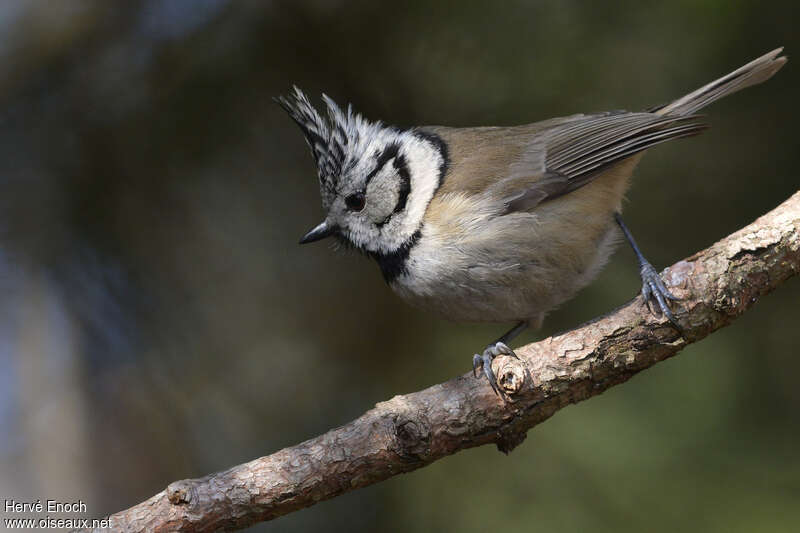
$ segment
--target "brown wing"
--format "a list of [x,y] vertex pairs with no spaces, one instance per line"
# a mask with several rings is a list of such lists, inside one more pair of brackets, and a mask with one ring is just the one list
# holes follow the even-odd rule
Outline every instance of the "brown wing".
[[653,146],[669,140],[694,135],[707,128],[706,124],[697,122],[698,116],[662,116],[650,113],[613,112],[601,115],[586,116],[583,120],[571,121],[541,133],[546,141],[535,141],[545,146],[544,172],[540,179],[519,190],[517,195],[508,197],[506,203],[508,212],[530,210],[541,202],[559,197],[583,186],[617,163]]
[[768,80],[786,63],[787,59],[781,56],[782,48],[778,48],[726,75],[666,105],[654,108],[649,112],[614,112],[591,115],[577,115],[511,128],[435,129],[453,149],[452,166],[441,191],[484,195],[484,201],[496,201],[500,212],[529,210],[544,201],[555,198],[580,188],[617,163],[662,142],[696,134],[707,128],[693,113],[724,96]]
[[451,167],[438,194],[454,192],[472,195],[482,195],[485,199],[497,202],[499,212],[527,211],[541,203],[578,189],[618,162],[662,142],[699,133],[708,126],[697,122],[697,116],[662,116],[652,113],[611,112],[594,115],[575,115],[522,126],[503,128],[427,128],[444,139],[451,151]]

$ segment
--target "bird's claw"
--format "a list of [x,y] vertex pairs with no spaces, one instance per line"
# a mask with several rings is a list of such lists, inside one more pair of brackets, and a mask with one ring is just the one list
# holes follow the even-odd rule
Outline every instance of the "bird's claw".
[[473,357],[473,376],[478,378],[477,370],[480,366],[493,391],[505,401],[506,396],[497,382],[496,377],[492,369],[492,362],[494,358],[500,355],[507,355],[519,359],[515,352],[503,342],[498,341],[486,347],[482,354],[475,354]]
[[678,330],[681,335],[685,337],[684,330],[675,317],[669,306],[669,302],[678,300],[680,299],[670,292],[664,284],[660,276],[649,262],[642,262],[640,273],[642,281],[642,288],[641,292],[645,302],[650,312],[656,316],[666,316],[673,326]]

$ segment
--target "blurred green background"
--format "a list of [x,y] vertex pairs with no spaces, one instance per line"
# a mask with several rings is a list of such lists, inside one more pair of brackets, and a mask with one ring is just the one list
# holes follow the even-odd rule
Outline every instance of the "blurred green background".
[[[18,500],[83,498],[94,518],[137,504],[177,479],[204,475],[280,449],[347,422],[379,401],[466,373],[473,353],[507,326],[452,324],[405,306],[386,286],[373,263],[322,244],[299,247],[296,240],[321,217],[315,168],[299,130],[271,100],[295,83],[316,97],[322,91],[375,119],[401,125],[513,125],[581,111],[642,108],[671,100],[778,46],[800,52],[798,2],[697,1],[401,2],[167,0],[130,2],[9,0],[0,4],[0,463],[0,495]],[[507,457],[489,447],[469,450],[418,471],[252,528],[256,531],[769,531],[795,531],[800,520],[800,328],[800,282],[792,280],[731,326],[602,396],[569,408],[530,432],[527,441]],[[791,61],[770,83],[735,95],[707,109],[713,128],[701,137],[660,146],[642,160],[626,206],[626,219],[650,260],[660,269],[714,242],[769,210],[798,189],[798,92],[800,65]],[[600,278],[519,344],[575,326],[628,301],[639,289],[636,261],[623,246]]]

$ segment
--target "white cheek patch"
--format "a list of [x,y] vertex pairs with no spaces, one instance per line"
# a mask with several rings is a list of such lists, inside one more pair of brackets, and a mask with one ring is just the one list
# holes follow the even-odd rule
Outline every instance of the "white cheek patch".
[[396,250],[406,243],[422,225],[423,217],[432,198],[439,185],[440,178],[439,174],[444,162],[444,157],[438,149],[429,140],[419,137],[412,132],[405,132],[399,142],[401,147],[399,154],[405,159],[410,179],[410,191],[404,209],[392,215],[386,224],[380,229],[379,248],[381,252],[388,253]]
[[368,218],[371,222],[377,225],[381,225],[389,218],[398,202],[399,198],[400,178],[394,164],[394,158],[385,164],[383,169],[368,183],[366,190],[366,204],[365,211]]

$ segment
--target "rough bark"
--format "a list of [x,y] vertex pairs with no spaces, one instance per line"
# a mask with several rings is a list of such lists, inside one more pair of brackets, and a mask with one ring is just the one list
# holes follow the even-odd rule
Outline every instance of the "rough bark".
[[613,312],[573,330],[517,349],[522,362],[509,357],[497,357],[493,366],[510,401],[504,402],[494,394],[484,380],[465,375],[415,393],[395,397],[379,404],[354,421],[298,445],[206,477],[175,482],[148,500],[111,517],[114,531],[212,531],[241,528],[307,507],[317,502],[424,466],[465,448],[494,443],[506,454],[526,438],[526,431],[565,406],[593,396],[676,353],[689,344],[732,322],[763,296],[800,271],[800,191],[778,207],[745,228],[667,269],[663,274],[667,286],[681,299],[676,314],[686,333],[683,338],[666,320],[647,313],[641,296]]

